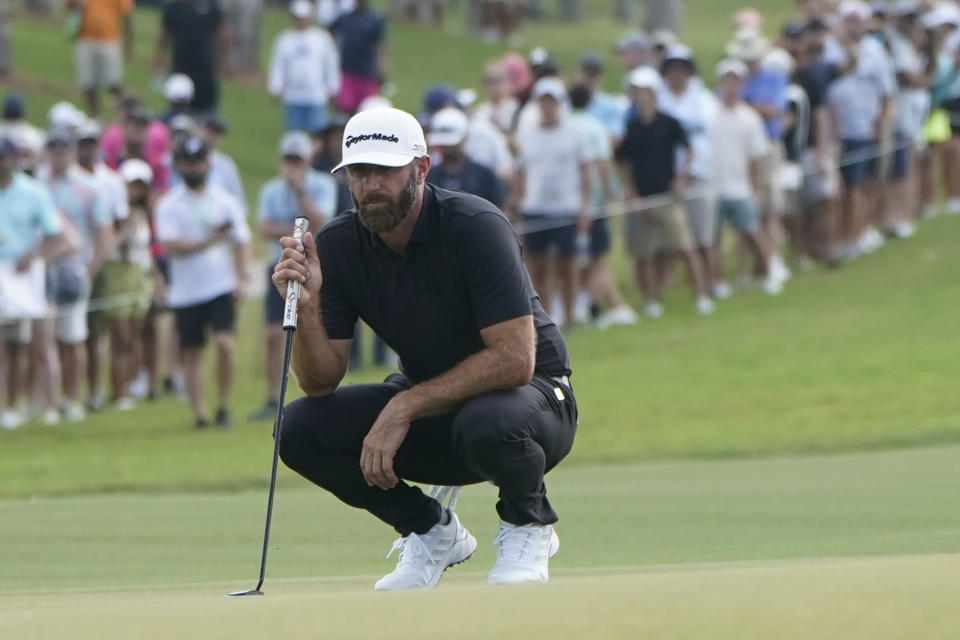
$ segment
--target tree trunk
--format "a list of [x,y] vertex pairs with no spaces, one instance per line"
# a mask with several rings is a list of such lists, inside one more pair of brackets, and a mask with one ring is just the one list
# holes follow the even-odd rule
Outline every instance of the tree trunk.
[[659,29],[667,29],[678,35],[682,26],[683,0],[646,0],[646,12],[644,24],[644,28],[649,32]]
[[226,15],[228,27],[231,35],[231,48],[230,52],[232,67],[235,72],[242,73],[256,71],[259,67],[260,39],[260,29],[263,5],[263,0],[223,0],[222,6]]
[[9,76],[12,70],[12,66],[9,36],[9,25],[8,27],[9,13],[8,0],[0,0],[0,78],[5,78]]

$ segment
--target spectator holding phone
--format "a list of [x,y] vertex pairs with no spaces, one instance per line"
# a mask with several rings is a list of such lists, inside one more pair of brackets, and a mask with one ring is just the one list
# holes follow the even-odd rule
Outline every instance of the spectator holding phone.
[[228,407],[234,367],[236,302],[243,297],[247,284],[247,272],[250,259],[250,231],[245,218],[243,205],[225,189],[209,182],[209,147],[199,138],[190,138],[177,150],[175,161],[183,183],[172,189],[159,200],[155,214],[155,234],[169,260],[168,304],[174,311],[185,371],[188,395],[193,409],[197,428],[209,426],[209,420],[204,401],[203,374],[203,356],[208,332],[212,333],[217,353],[218,407],[215,418],[218,427],[230,427]]

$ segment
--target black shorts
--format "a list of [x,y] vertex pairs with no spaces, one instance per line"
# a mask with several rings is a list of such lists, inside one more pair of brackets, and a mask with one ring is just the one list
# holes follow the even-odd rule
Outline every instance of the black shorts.
[[610,251],[611,245],[611,239],[608,222],[606,218],[598,218],[591,222],[589,234],[589,250],[591,258],[597,258],[605,255]]
[[575,216],[523,214],[524,229],[523,243],[527,252],[531,254],[548,254],[553,248],[560,256],[573,256],[577,254],[576,243],[577,231]]
[[282,324],[285,308],[285,300],[277,291],[272,280],[273,271],[273,267],[269,267],[267,273],[267,290],[264,299],[265,320],[268,325]]
[[207,328],[216,333],[235,333],[235,303],[232,294],[228,293],[203,303],[197,305],[174,309],[177,331],[181,347],[192,348],[203,347],[206,342]]

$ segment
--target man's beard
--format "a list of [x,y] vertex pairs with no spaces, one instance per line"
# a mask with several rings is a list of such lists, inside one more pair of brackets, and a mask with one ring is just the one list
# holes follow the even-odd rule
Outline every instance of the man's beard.
[[196,189],[204,185],[207,177],[206,174],[183,174],[182,177],[184,182],[189,189]]
[[[372,196],[362,204],[354,197],[355,206],[361,223],[372,233],[383,233],[393,230],[407,217],[414,202],[416,194],[416,167],[411,169],[410,177],[405,187],[397,197],[393,198],[380,194]],[[368,206],[377,203],[375,208]]]

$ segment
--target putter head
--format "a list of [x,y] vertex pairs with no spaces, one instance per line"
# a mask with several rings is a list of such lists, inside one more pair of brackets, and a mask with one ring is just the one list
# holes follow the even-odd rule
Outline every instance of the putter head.
[[253,589],[254,590],[232,592],[227,594],[229,596],[246,596],[259,595],[261,596],[265,594],[257,589]]

